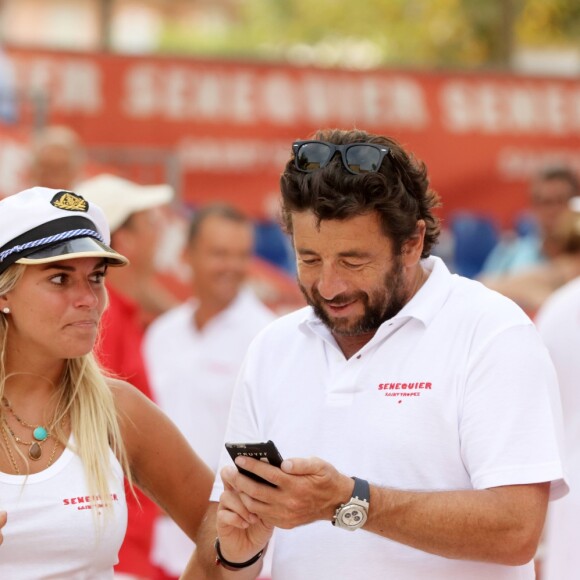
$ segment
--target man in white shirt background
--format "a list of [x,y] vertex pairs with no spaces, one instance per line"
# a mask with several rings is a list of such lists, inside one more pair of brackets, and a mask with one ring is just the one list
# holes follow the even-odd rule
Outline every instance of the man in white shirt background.
[[[249,343],[259,331],[276,317],[259,301],[246,284],[254,248],[254,234],[252,224],[247,217],[231,206],[223,204],[213,204],[200,209],[192,218],[183,257],[192,272],[192,299],[160,316],[149,326],[144,343],[144,354],[149,373],[154,398],[181,430],[206,464],[216,472],[226,426],[231,396],[237,375]],[[193,543],[169,518],[161,517],[156,525],[152,559],[160,569],[161,577],[176,578],[182,573],[193,550]]]
[[578,350],[580,343],[580,278],[576,278],[556,291],[544,304],[535,318],[540,333],[549,351],[558,375],[564,420],[566,452],[566,466],[570,490],[569,495],[550,506],[545,530],[541,561],[542,580],[560,580],[576,578],[580,573],[580,553],[577,548],[580,541],[580,445],[580,390],[577,379],[580,375],[580,360],[578,356]]

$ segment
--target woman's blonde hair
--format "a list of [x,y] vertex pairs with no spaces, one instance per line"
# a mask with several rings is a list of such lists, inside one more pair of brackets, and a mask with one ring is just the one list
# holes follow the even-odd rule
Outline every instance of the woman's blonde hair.
[[[66,360],[55,415],[54,436],[66,446],[67,440],[62,423],[68,416],[75,445],[74,452],[78,454],[82,462],[88,482],[88,491],[94,503],[108,507],[112,506],[109,481],[112,475],[112,467],[110,461],[110,449],[116,455],[130,484],[132,483],[128,460],[119,425],[118,416],[112,392],[105,375],[91,352],[83,356]],[[8,377],[5,366],[7,342],[8,317],[0,315],[0,398],[4,393],[4,385]],[[13,289],[21,278],[27,266],[15,264],[0,274],[0,297]]]

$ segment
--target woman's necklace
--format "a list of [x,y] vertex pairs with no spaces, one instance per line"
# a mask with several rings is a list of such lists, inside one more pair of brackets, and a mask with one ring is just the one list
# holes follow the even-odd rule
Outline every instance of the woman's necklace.
[[[0,426],[0,430],[6,446],[10,461],[14,470],[17,475],[20,475],[20,470],[13,454],[11,445],[6,432],[8,431],[17,443],[20,443],[19,439],[13,432],[3,417],[3,422]],[[53,447],[46,466],[47,469],[52,464],[56,454],[57,449],[59,445],[59,440],[55,437]],[[65,422],[64,418],[61,423],[64,427]],[[25,445],[29,443],[21,442]]]
[[22,426],[32,429],[33,441],[25,441],[19,438],[13,431],[8,424],[5,417],[3,419],[4,423],[9,432],[16,442],[29,447],[28,452],[29,458],[35,461],[39,460],[42,455],[42,445],[51,435],[49,430],[45,427],[41,425],[33,425],[28,423],[22,419],[15,413],[6,397],[2,397],[2,404]]
[[[14,470],[17,475],[20,475],[20,470],[13,454],[10,443],[6,434],[6,426],[12,435],[13,435],[8,425],[4,420],[4,425],[0,426],[0,430],[2,431],[2,435],[5,442],[10,461]],[[48,461],[46,466],[47,468],[51,465],[53,461],[59,444],[58,439],[55,438],[54,444]]]
[[9,432],[12,437],[17,443],[28,447],[28,454],[29,458],[35,461],[39,460],[42,455],[42,444],[48,439],[48,435],[43,441],[25,441],[16,435],[6,420],[6,418],[3,418],[4,425]]
[[5,442],[10,461],[15,472],[18,476],[20,473],[20,471],[14,457],[12,452],[11,445],[7,437],[6,432],[4,425],[0,425],[0,430],[1,428],[3,438]]

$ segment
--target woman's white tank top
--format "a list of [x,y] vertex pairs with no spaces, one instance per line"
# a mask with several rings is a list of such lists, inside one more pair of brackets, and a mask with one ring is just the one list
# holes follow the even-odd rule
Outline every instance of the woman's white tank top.
[[[68,447],[53,465],[41,472],[27,476],[0,473],[0,510],[7,510],[8,520],[3,530],[4,541],[0,546],[0,578],[8,580],[86,580],[113,579],[113,566],[117,563],[119,550],[125,534],[127,517],[122,469],[114,454],[110,453],[114,476],[110,483],[112,510],[107,516],[98,506],[92,507],[81,459]],[[97,518],[93,517],[92,509],[97,509]]]

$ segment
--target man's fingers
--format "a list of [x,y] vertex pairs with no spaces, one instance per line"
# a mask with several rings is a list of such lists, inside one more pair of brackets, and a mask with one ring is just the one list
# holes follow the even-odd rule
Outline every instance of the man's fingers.
[[325,464],[322,460],[316,457],[312,457],[308,458],[295,458],[284,460],[281,466],[281,470],[285,473],[293,475],[309,475],[319,473]]
[[[236,457],[236,465],[259,476],[268,481],[276,486],[280,484],[283,474],[280,469],[265,462],[252,458],[242,456]],[[266,485],[260,482],[260,485],[264,486]]]

